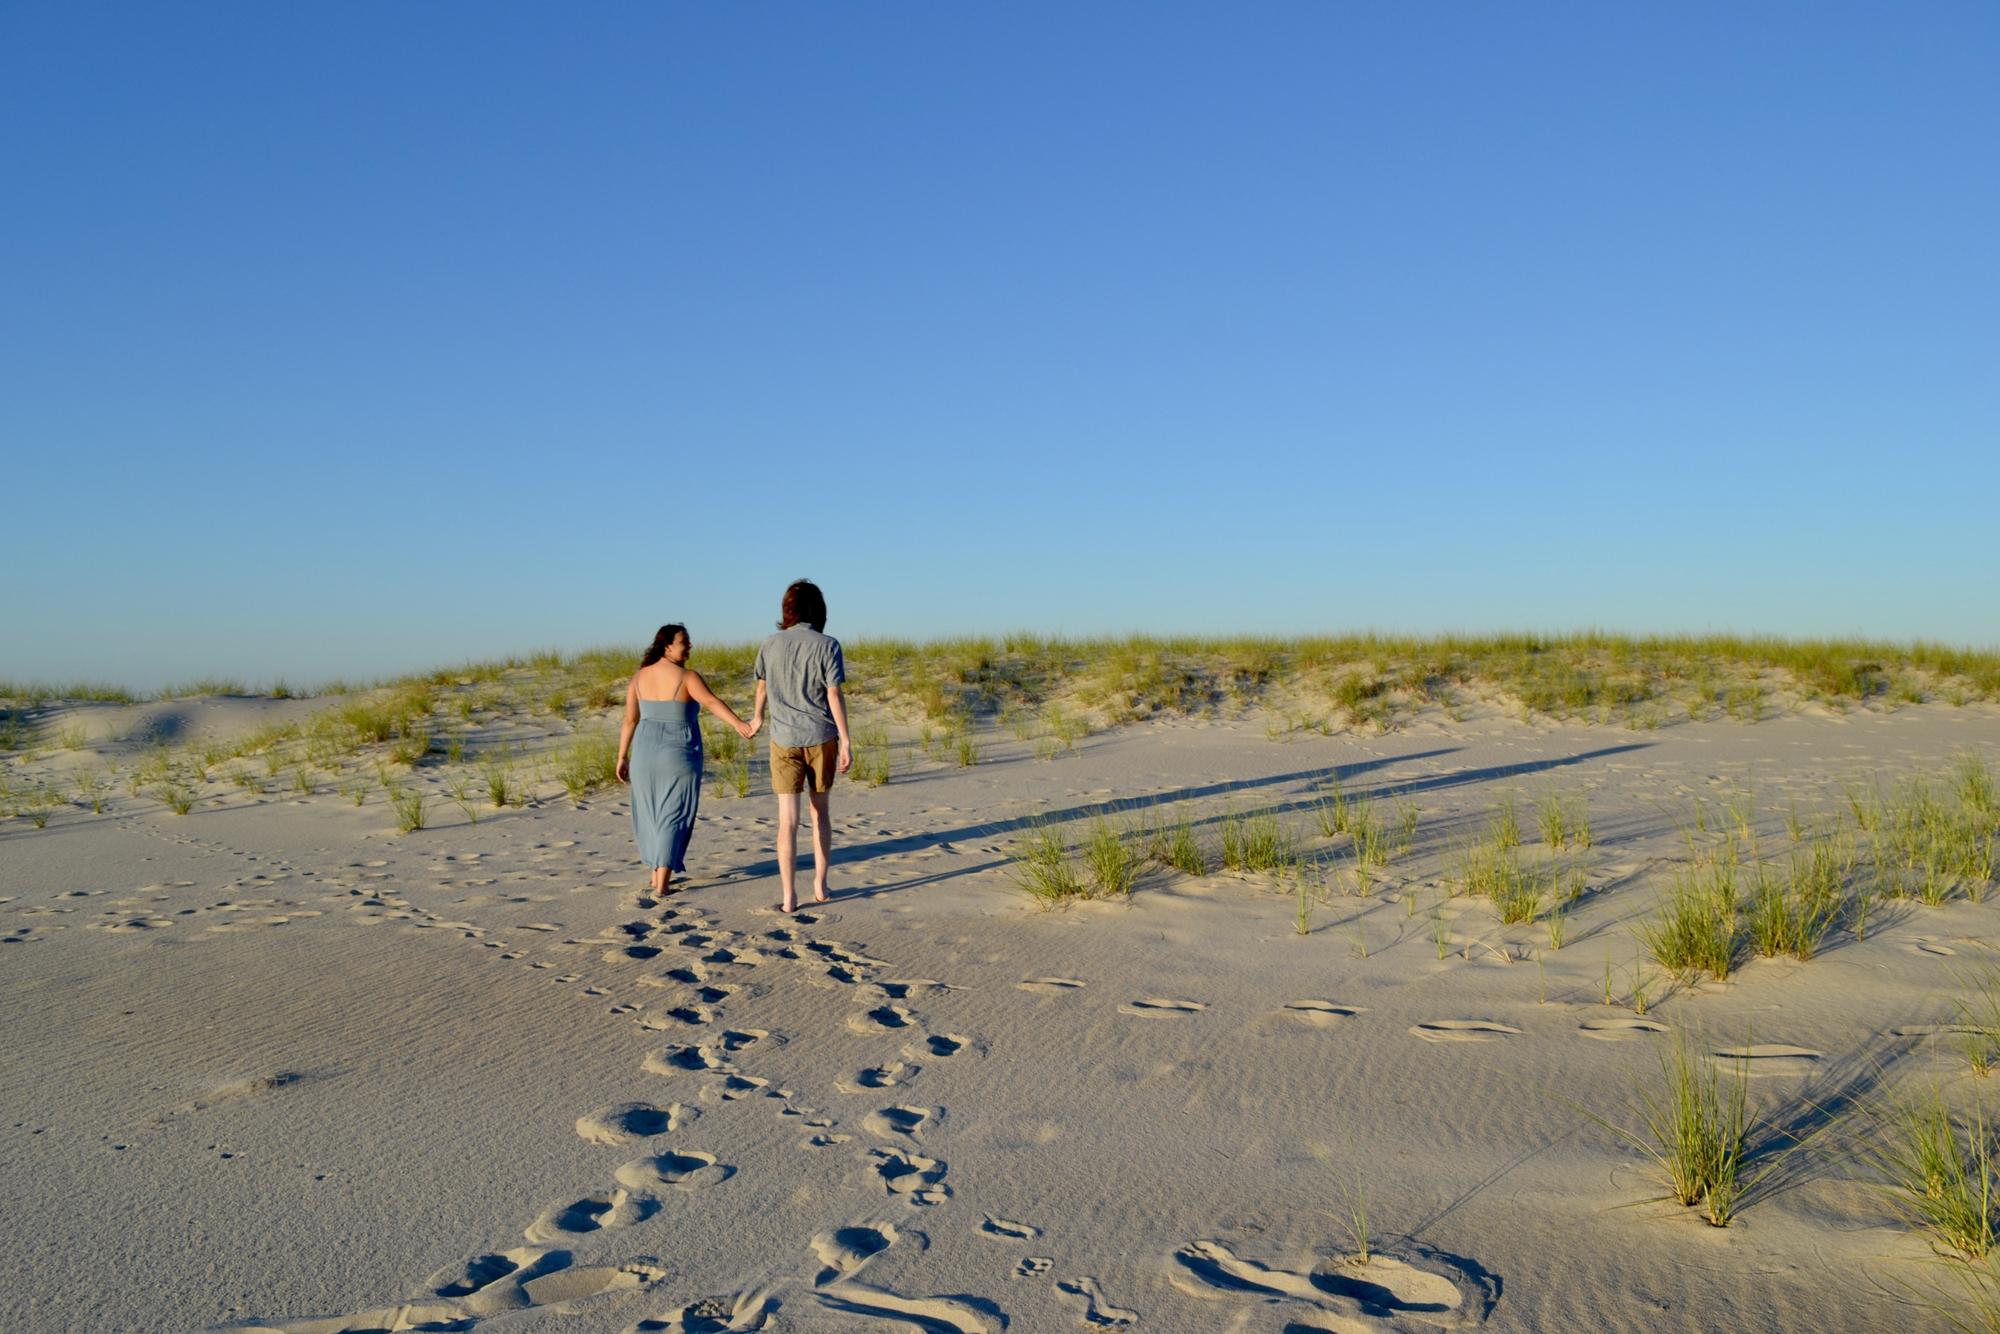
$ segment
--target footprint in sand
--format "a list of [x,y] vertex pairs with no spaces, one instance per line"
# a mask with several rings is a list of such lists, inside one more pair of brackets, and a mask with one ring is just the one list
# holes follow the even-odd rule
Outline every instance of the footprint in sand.
[[1941,1036],[1978,1035],[1986,1030],[1971,1025],[1948,1023],[1940,1024],[1921,1024],[1900,1026],[1890,1029],[1890,1035],[1899,1038],[1919,1038]]
[[1059,977],[1034,977],[1022,980],[1017,985],[1019,989],[1042,994],[1061,994],[1083,988],[1086,984],[1081,980]]
[[1442,1020],[1420,1023],[1411,1027],[1409,1032],[1429,1042],[1473,1042],[1490,1041],[1521,1033],[1520,1029],[1488,1020]]
[[425,1282],[435,1296],[452,1299],[473,1297],[508,1279],[518,1284],[567,1266],[570,1261],[566,1252],[530,1247],[476,1257],[462,1265],[438,1271]]
[[1080,1323],[1087,1328],[1120,1328],[1130,1326],[1138,1320],[1140,1313],[1113,1305],[1104,1295],[1098,1282],[1094,1277],[1085,1276],[1077,1279],[1059,1280],[1054,1287],[1078,1313]]
[[889,1003],[863,1013],[851,1014],[846,1021],[847,1029],[858,1034],[869,1035],[895,1031],[912,1026],[917,1021],[914,1013],[900,1004]]
[[868,1155],[874,1172],[888,1194],[901,1196],[918,1205],[934,1205],[950,1197],[950,1188],[942,1184],[947,1168],[943,1162],[900,1150],[874,1149]]
[[941,1109],[897,1105],[871,1112],[863,1119],[863,1128],[869,1133],[883,1139],[907,1138],[913,1141],[920,1139],[924,1131],[942,1117]]
[[818,1287],[813,1296],[829,1311],[885,1321],[899,1329],[916,1329],[928,1334],[984,1334],[1005,1327],[1005,1316],[988,1314],[963,1301],[940,1296],[912,1298],[853,1280],[841,1280]]
[[650,1031],[664,1031],[674,1026],[697,1027],[709,1025],[721,1017],[721,1012],[712,1006],[701,1004],[675,1006],[662,1013],[652,1013],[644,1016],[637,1022],[641,1028]]
[[906,1298],[883,1289],[853,1282],[830,1285],[814,1294],[821,1305],[833,1311],[885,1320],[900,1329],[916,1329],[928,1334],[985,1334],[1002,1326],[989,1323],[984,1313],[963,1302],[946,1297]]
[[1134,1000],[1118,1007],[1120,1013],[1137,1017],[1155,1019],[1168,1019],[1183,1018],[1202,1012],[1207,1008],[1206,1003],[1191,1000],[1149,997]]
[[567,1251],[519,1250],[479,1257],[453,1276],[454,1270],[437,1277],[438,1298],[331,1317],[252,1322],[248,1327],[283,1334],[340,1334],[360,1330],[468,1329],[487,1316],[542,1307],[566,1315],[591,1299],[609,1293],[633,1291],[659,1284],[668,1275],[648,1256],[615,1265],[574,1269]]
[[735,1101],[754,1093],[767,1090],[769,1081],[763,1078],[731,1072],[727,1074],[721,1083],[720,1096],[723,1101]]
[[719,1052],[711,1047],[674,1044],[647,1055],[642,1062],[642,1069],[649,1073],[664,1075],[687,1073],[733,1073],[736,1067]]
[[857,1073],[851,1080],[837,1081],[837,1086],[842,1092],[855,1093],[884,1089],[908,1083],[922,1070],[920,1066],[902,1061],[898,1061],[891,1064],[867,1068]]
[[1023,1258],[1014,1269],[1012,1276],[1017,1278],[1034,1277],[1048,1273],[1053,1267],[1053,1257],[1029,1256]]
[[979,1228],[980,1234],[998,1240],[1029,1240],[1041,1235],[1041,1229],[1033,1225],[1005,1219],[989,1214],[984,1216]]
[[579,1118],[575,1124],[577,1135],[589,1142],[608,1145],[620,1145],[677,1131],[700,1116],[701,1110],[673,1102],[663,1108],[644,1102],[629,1102],[598,1109]]
[[1820,1051],[1781,1044],[1754,1044],[1717,1050],[1712,1055],[1724,1068],[1750,1076],[1803,1076],[1811,1073],[1823,1055]]
[[585,1268],[568,1268],[526,1281],[520,1285],[527,1307],[544,1307],[566,1314],[590,1299],[610,1293],[631,1291],[656,1285],[666,1279],[668,1273],[647,1257],[615,1265]]
[[949,1033],[935,1033],[926,1035],[908,1050],[909,1055],[927,1055],[940,1058],[952,1057],[968,1049],[978,1047],[974,1039],[964,1035]]
[[631,1161],[620,1166],[614,1174],[614,1179],[632,1191],[645,1191],[660,1187],[671,1187],[687,1191],[711,1188],[732,1176],[735,1170],[732,1166],[719,1163],[713,1155],[696,1152],[668,1152]]
[[525,1230],[525,1237],[530,1243],[541,1244],[626,1226],[642,1221],[659,1210],[658,1201],[620,1189],[615,1191],[588,1196],[569,1204],[550,1208]]
[[1320,999],[1309,999],[1290,1002],[1282,1007],[1282,1013],[1299,1022],[1314,1027],[1330,1027],[1344,1019],[1353,1017],[1364,1012],[1363,1008]]
[[1484,1320],[1493,1295],[1442,1257],[1427,1257],[1424,1266],[1377,1252],[1364,1265],[1345,1255],[1320,1262],[1308,1274],[1272,1267],[1237,1256],[1219,1241],[1196,1241],[1175,1252],[1169,1277],[1176,1288],[1192,1296],[1211,1299],[1253,1298],[1266,1302],[1297,1302],[1336,1318],[1342,1330],[1373,1327],[1353,1322],[1391,1321],[1406,1315],[1427,1323],[1460,1326]]
[[779,1304],[774,1296],[763,1290],[699,1299],[658,1316],[641,1320],[631,1327],[632,1334],[753,1334],[771,1327],[769,1323]]
[[1621,1041],[1670,1031],[1666,1025],[1652,1020],[1634,1016],[1603,1018],[1587,1020],[1578,1027],[1583,1036],[1604,1041]]
[[[895,1244],[901,1234],[893,1223],[871,1222],[852,1225],[816,1235],[809,1245],[821,1266],[811,1281],[818,1287],[850,1278],[876,1256]],[[912,1234],[912,1242],[919,1250],[927,1247],[929,1241],[920,1234]]]

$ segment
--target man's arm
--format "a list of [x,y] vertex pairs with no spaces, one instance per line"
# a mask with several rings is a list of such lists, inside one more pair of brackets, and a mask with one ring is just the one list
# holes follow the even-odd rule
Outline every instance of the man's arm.
[[838,731],[837,772],[847,773],[852,763],[852,746],[847,716],[842,693],[838,684],[829,684],[827,688],[828,705]]
[[752,717],[750,721],[753,733],[761,727],[764,717],[767,698],[767,683],[760,677],[756,682]]

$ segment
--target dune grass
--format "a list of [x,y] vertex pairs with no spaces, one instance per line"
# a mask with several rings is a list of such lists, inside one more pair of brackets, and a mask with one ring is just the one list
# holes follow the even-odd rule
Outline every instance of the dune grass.
[[513,764],[505,755],[491,757],[481,765],[480,771],[487,793],[488,799],[494,808],[501,809],[519,802],[521,795],[515,783]]
[[1961,1047],[1971,1072],[1982,1077],[1990,1075],[2000,1066],[2000,964],[1988,962],[1971,971],[1953,976],[1952,983]]
[[1886,1105],[1876,1116],[1878,1132],[1868,1140],[1868,1151],[1886,1177],[1891,1198],[1900,1212],[1938,1246],[1969,1259],[1982,1259],[1994,1252],[2000,1221],[2000,1136],[1979,1105],[1966,1115],[1954,1115],[1939,1089],[1934,1086]]
[[1208,855],[1190,819],[1183,817],[1173,822],[1156,826],[1149,842],[1149,854],[1154,861],[1190,876],[1202,876],[1208,873]]
[[607,733],[588,733],[574,738],[564,752],[558,765],[557,776],[573,802],[580,805],[591,792],[617,784],[617,743],[615,738]]
[[1092,894],[1105,896],[1129,894],[1137,877],[1139,860],[1121,833],[1100,817],[1092,821],[1082,847],[1082,860],[1091,880]]
[[1088,887],[1078,872],[1066,834],[1052,823],[1038,823],[1031,826],[1015,847],[1016,882],[1019,886],[1047,907],[1085,896]]
[[1751,868],[1752,883],[1746,915],[1750,941],[1760,956],[1773,957],[1783,953],[1804,962],[1814,957],[1825,938],[1851,906],[1846,883],[1855,863],[1853,843],[1839,836],[1823,841],[1795,846],[1785,873],[1775,873],[1760,861]]
[[1221,825],[1221,860],[1225,869],[1247,872],[1279,871],[1293,866],[1298,860],[1297,843],[1273,813],[1265,812],[1245,816],[1233,813],[1224,816]]
[[1734,869],[1725,863],[1702,868],[1682,868],[1669,899],[1652,920],[1637,927],[1639,937],[1658,963],[1678,978],[1687,979],[1707,971],[1719,981],[1727,980],[1734,967],[1741,946],[1741,938]]
[[1330,838],[1350,832],[1353,807],[1341,786],[1338,778],[1330,773],[1326,781],[1326,791],[1315,803],[1314,810],[1323,835]]
[[893,777],[893,754],[888,729],[878,721],[853,728],[852,734],[853,746],[850,771],[853,780],[875,788],[886,785]]
[[416,789],[397,787],[389,791],[390,802],[396,816],[398,830],[405,833],[412,833],[425,829],[427,822],[427,800],[425,794]]
[[94,814],[102,814],[104,809],[108,782],[102,770],[93,769],[84,771],[76,775],[73,785],[75,797],[79,804],[87,805]]
[[1511,791],[1504,794],[1489,822],[1488,837],[1495,847],[1504,851],[1519,847],[1522,841],[1518,794]]
[[1538,823],[1544,842],[1554,849],[1561,850],[1569,848],[1589,849],[1593,841],[1587,805],[1583,798],[1551,793],[1542,798],[1538,812]]
[[1709,1060],[1699,1037],[1682,1032],[1666,1045],[1660,1057],[1660,1077],[1656,1086],[1638,1085],[1633,1099],[1637,1129],[1581,1108],[1586,1115],[1652,1159],[1671,1198],[1683,1206],[1700,1206],[1704,1220],[1714,1227],[1727,1227],[1739,1213],[1746,1192],[1779,1164],[1789,1147],[1773,1145],[1763,1153],[1756,1171],[1745,1175],[1752,1156],[1752,1136],[1757,1127],[1748,1110],[1747,1076],[1740,1068],[1726,1075]]
[[[2000,653],[1931,643],[1717,636],[1628,636],[1585,632],[1557,634],[1062,639],[1023,634],[916,642],[888,638],[846,643],[852,693],[929,721],[997,716],[1003,709],[1042,716],[1064,749],[1096,725],[1238,708],[1323,705],[1355,727],[1390,728],[1426,709],[1459,710],[1467,696],[1493,698],[1533,715],[1655,727],[1668,710],[1753,721],[1804,701],[1844,708],[1911,701],[2000,699]],[[265,697],[434,692],[469,714],[481,707],[570,714],[614,709],[640,655],[635,645],[564,653],[547,650],[486,662],[441,667],[366,688],[334,681],[307,692],[276,682]],[[0,682],[0,700],[28,709],[59,701],[134,702],[195,694],[254,694],[242,681],[210,679],[147,696],[111,684]],[[725,697],[746,695],[755,644],[702,644],[696,649],[700,670]]]

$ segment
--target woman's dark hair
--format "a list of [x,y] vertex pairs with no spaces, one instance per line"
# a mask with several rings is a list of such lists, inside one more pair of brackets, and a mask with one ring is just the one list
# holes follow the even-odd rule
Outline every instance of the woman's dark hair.
[[801,623],[808,624],[816,631],[823,633],[827,617],[826,604],[821,590],[808,579],[798,579],[786,588],[781,605],[781,617],[777,629],[784,630]]
[[678,623],[672,623],[660,627],[640,663],[642,669],[663,659],[665,652],[677,636],[686,634],[686,627]]

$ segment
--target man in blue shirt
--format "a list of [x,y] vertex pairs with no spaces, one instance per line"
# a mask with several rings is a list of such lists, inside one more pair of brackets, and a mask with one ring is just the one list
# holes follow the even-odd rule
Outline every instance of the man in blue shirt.
[[780,870],[783,911],[796,911],[795,872],[800,793],[809,794],[813,825],[815,902],[827,902],[831,844],[830,792],[836,773],[847,773],[852,763],[852,745],[841,687],[845,679],[843,655],[838,641],[825,634],[826,608],[823,594],[812,582],[800,578],[784,591],[778,633],[768,637],[759,648],[755,666],[756,691],[751,724],[762,725],[769,705],[770,773],[778,804],[777,856]]

